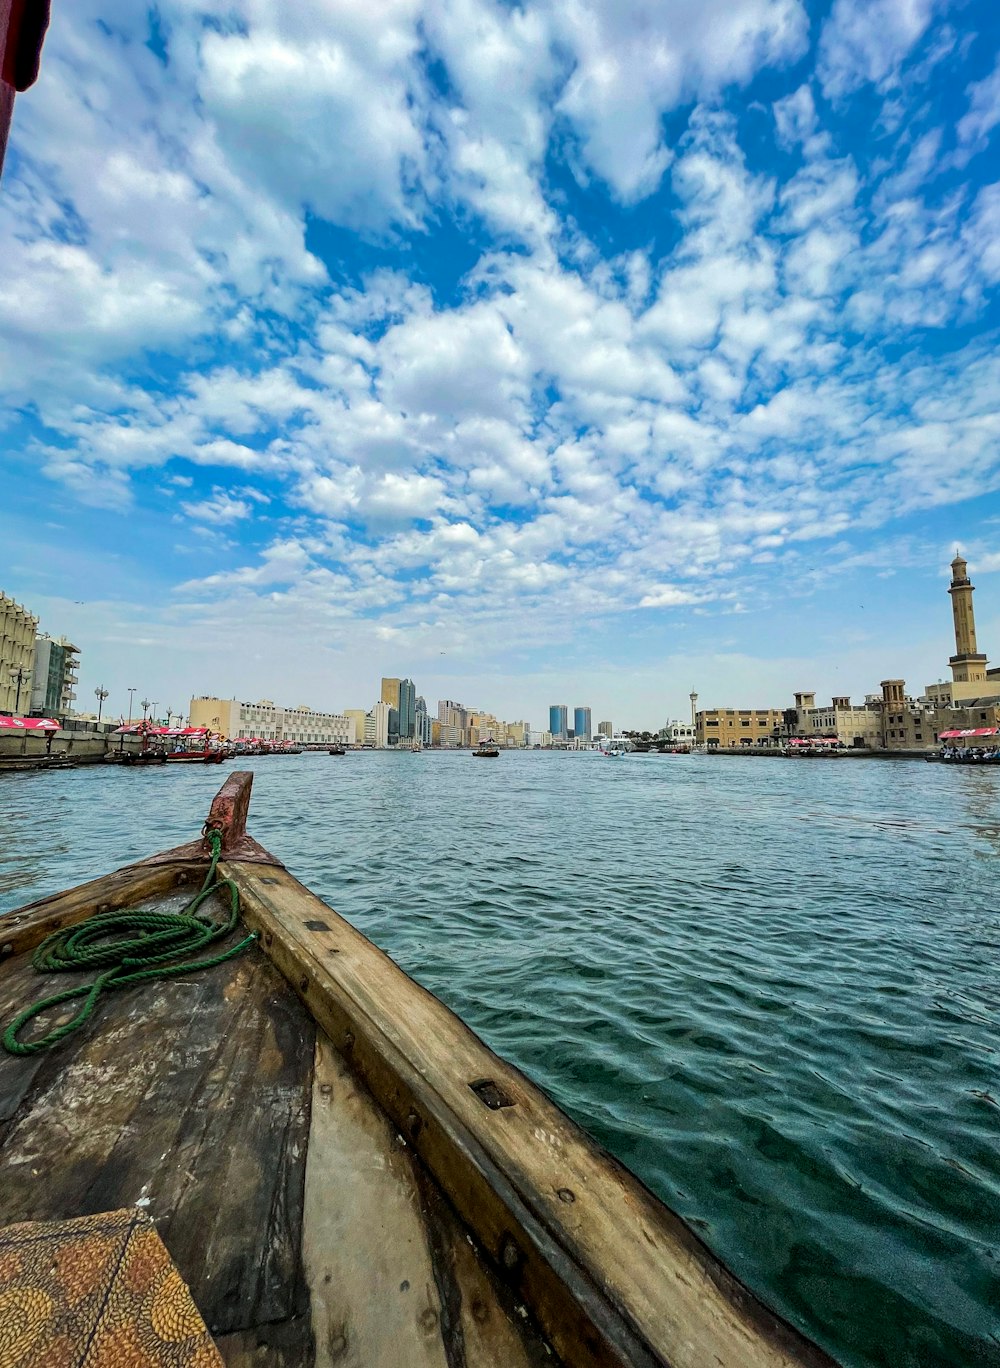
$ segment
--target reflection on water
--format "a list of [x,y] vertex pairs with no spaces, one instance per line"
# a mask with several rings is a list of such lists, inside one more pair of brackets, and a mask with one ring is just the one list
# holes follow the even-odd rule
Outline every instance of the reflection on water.
[[[847,760],[836,764],[643,756],[612,767],[592,755],[506,754],[487,767],[464,755],[290,756],[258,762],[251,829],[302,878],[519,1065],[686,1218],[755,1291],[849,1365],[999,1365],[997,1235],[1000,1229],[997,856],[1000,851],[1000,773],[954,767]],[[4,777],[0,787],[0,911],[195,835],[220,776],[215,768],[196,773],[79,771]]]

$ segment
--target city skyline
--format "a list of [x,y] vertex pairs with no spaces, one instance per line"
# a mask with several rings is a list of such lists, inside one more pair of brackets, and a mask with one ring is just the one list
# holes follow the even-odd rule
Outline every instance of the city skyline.
[[[179,702],[193,686],[297,699],[364,698],[370,677],[405,668],[429,696],[491,698],[538,726],[552,697],[587,697],[594,714],[635,721],[685,715],[689,689],[767,703],[795,680],[823,696],[862,693],[887,672],[932,679],[948,624],[927,610],[957,544],[981,584],[983,640],[1000,635],[990,584],[1000,566],[999,229],[1000,19],[989,1],[705,0],[704,5],[561,6],[530,0],[513,16],[483,1],[365,13],[263,0],[225,32],[187,5],[106,7],[84,0],[54,12],[37,85],[19,97],[0,195],[0,224],[18,290],[0,297],[0,327],[13,342],[0,378],[5,428],[0,584],[82,650],[80,697],[127,680]],[[87,99],[88,80],[117,91],[113,105]]]

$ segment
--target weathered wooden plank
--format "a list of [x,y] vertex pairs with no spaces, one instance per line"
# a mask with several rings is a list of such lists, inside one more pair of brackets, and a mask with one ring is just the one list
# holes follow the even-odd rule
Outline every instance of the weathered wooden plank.
[[204,878],[205,863],[188,861],[158,865],[140,864],[125,867],[114,872],[21,908],[0,918],[0,966],[5,959],[31,950],[55,929],[76,924],[96,911],[120,910]]
[[301,1263],[302,1206],[315,1033],[315,1024],[268,960],[254,949],[235,960],[184,978],[159,981],[109,996],[81,1032],[44,1057],[46,1062],[8,1129],[0,1150],[0,1222],[52,1219],[138,1204],[153,1218],[213,1334],[250,1330],[268,1321],[296,1323],[299,1336],[296,1363],[310,1361],[306,1288]]
[[[30,955],[21,955],[0,965],[0,1035],[17,1014],[43,994],[38,987],[42,980],[32,967]],[[0,1138],[4,1132],[4,1124],[14,1117],[44,1062],[44,1056],[12,1056],[0,1047]]]
[[310,1291],[318,1368],[511,1368],[558,1367],[554,1357],[537,1338],[529,1354],[530,1333],[515,1326],[513,1305],[505,1310],[498,1286],[480,1263],[460,1223],[419,1160],[321,1032],[318,1036],[306,1183],[304,1253]]
[[353,1078],[328,1041],[319,1032],[306,1177],[304,1259],[310,1290],[317,1368],[449,1368],[441,1336],[439,1302],[410,1156],[383,1114]]
[[311,1368],[313,1361],[311,1343],[311,1328],[309,1315],[305,1313],[288,1321],[267,1324],[217,1337],[215,1343],[227,1368]]
[[262,943],[355,1071],[414,1147],[486,1251],[522,1294],[558,1353],[577,1368],[613,1364],[696,1368],[715,1363],[752,1368],[831,1365],[829,1357],[760,1304],[685,1226],[630,1173],[606,1154],[519,1072],[496,1056],[448,1010],[287,873],[227,865],[242,891],[247,922],[261,929]]

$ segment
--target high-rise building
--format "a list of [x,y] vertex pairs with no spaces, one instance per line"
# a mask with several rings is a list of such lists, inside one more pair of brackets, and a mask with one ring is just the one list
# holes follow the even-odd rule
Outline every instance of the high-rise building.
[[551,705],[549,709],[549,729],[554,741],[567,739],[568,731],[568,705]]
[[366,716],[365,727],[365,744],[378,749],[384,748],[388,745],[389,706],[380,700]]
[[574,730],[575,738],[581,740],[589,742],[592,736],[591,708],[578,706],[574,710]]
[[398,708],[389,707],[387,717],[387,743],[390,747],[398,745],[399,741],[399,713]]
[[78,682],[79,649],[62,636],[56,640],[43,633],[35,638],[30,699],[32,712],[69,713],[76,696],[73,686]]
[[399,740],[405,743],[412,742],[415,736],[415,704],[416,700],[415,687],[411,679],[407,678],[400,681],[398,693],[398,720]]
[[604,736],[609,738],[613,738],[613,726],[611,721],[601,721],[598,725],[598,736]]
[[426,699],[422,696],[416,696],[414,712],[415,734],[415,739],[425,746],[431,746],[431,720],[427,712]]
[[38,619],[6,594],[0,591],[0,711],[24,713],[30,710],[32,668]]
[[397,678],[387,677],[381,677],[381,684],[380,701],[392,708],[398,708],[399,702],[399,688],[401,680]]
[[439,700],[438,707],[438,721],[449,727],[454,727],[464,731],[468,725],[468,710],[465,705],[451,700]]

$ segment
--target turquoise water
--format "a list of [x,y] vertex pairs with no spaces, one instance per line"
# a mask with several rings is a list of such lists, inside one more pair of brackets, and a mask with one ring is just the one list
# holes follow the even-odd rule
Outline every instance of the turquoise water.
[[[1000,1084],[997,1052],[1000,837],[1000,772],[901,762],[826,762],[647,756],[612,764],[590,754],[508,754],[486,763],[462,754],[305,755],[258,761],[250,829],[300,877],[466,1019],[495,1048],[518,1064],[699,1231],[716,1253],[763,1298],[848,1365],[1000,1365]],[[141,772],[94,769],[0,777],[0,912],[196,834],[226,767]]]

